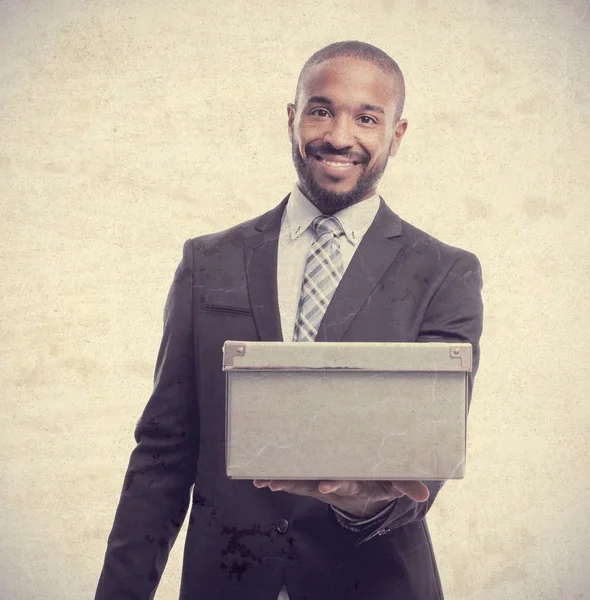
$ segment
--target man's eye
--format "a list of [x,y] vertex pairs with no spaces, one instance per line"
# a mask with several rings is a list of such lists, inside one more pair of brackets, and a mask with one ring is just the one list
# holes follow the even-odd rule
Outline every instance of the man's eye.
[[311,111],[311,114],[320,117],[325,117],[329,116],[329,113],[325,109],[319,108]]
[[365,115],[364,115],[360,117],[359,118],[363,124],[375,124],[376,122],[376,120],[372,117]]

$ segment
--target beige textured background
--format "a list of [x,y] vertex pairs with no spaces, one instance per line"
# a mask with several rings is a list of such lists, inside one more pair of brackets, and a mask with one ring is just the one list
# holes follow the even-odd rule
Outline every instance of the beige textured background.
[[[165,297],[186,238],[226,227],[271,208],[287,193],[294,177],[286,131],[286,103],[292,100],[297,73],[309,54],[333,40],[360,39],[376,44],[396,58],[406,74],[408,133],[380,191],[399,215],[447,242],[470,249],[479,256],[484,267],[486,314],[482,361],[471,412],[467,479],[447,484],[429,517],[447,600],[577,600],[590,598],[589,368],[590,10],[588,0],[402,0],[315,2],[264,0],[219,3],[184,0],[0,0],[0,165],[1,339],[0,596],[1,600],[76,600],[93,597],[137,419],[150,393]],[[172,600],[178,593],[183,536],[173,550],[157,599]]]

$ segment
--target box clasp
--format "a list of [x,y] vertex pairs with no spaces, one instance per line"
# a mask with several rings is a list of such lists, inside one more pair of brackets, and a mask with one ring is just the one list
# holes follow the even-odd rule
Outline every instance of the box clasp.
[[233,368],[234,364],[234,359],[237,357],[245,356],[246,352],[246,348],[245,343],[240,342],[236,342],[226,341],[223,348],[223,370],[229,370]]
[[462,369],[471,372],[472,368],[472,349],[471,345],[464,345],[460,346],[450,346],[450,354],[452,358],[457,358],[461,360],[461,365]]

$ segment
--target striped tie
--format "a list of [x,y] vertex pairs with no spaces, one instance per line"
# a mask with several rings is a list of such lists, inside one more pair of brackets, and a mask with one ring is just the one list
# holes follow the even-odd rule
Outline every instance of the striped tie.
[[317,216],[312,224],[317,236],[316,240],[311,244],[305,270],[299,303],[296,323],[294,328],[293,341],[302,342],[309,342],[315,339],[320,323],[343,274],[343,261],[338,237],[345,233],[337,217]]

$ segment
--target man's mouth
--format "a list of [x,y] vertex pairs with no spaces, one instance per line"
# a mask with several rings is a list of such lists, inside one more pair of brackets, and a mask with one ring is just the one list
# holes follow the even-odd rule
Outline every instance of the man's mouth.
[[325,157],[319,154],[314,154],[314,157],[321,163],[334,168],[341,169],[350,168],[360,164],[361,161],[357,160],[352,160],[348,158],[342,157]]

